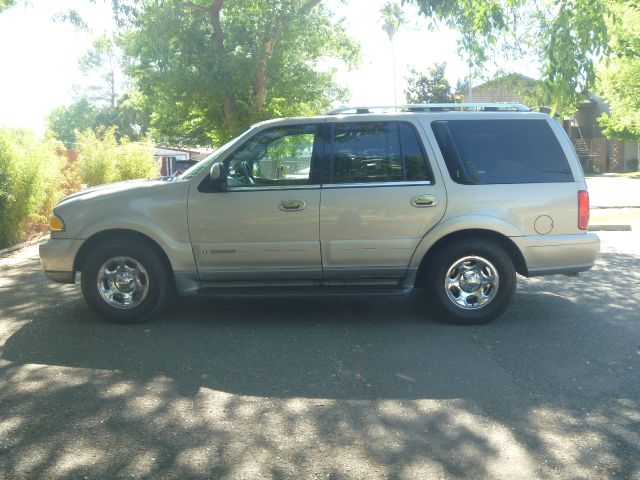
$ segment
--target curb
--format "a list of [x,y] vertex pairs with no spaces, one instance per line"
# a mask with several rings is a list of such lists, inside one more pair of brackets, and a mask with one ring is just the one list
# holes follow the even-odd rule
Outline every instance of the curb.
[[588,229],[590,231],[632,231],[631,225],[590,225]]
[[0,251],[0,257],[3,257],[9,254],[26,247],[41,243],[49,237],[49,234],[47,234],[21,243],[19,244],[8,247]]
[[636,205],[630,206],[597,206],[591,205],[590,208],[593,209],[640,209],[640,206]]

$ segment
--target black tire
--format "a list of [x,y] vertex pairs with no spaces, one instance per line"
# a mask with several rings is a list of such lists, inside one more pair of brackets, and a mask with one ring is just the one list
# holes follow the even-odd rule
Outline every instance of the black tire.
[[[510,255],[500,246],[493,242],[481,239],[466,239],[456,241],[440,250],[432,260],[425,284],[429,302],[433,306],[438,317],[445,322],[467,325],[475,325],[488,323],[502,314],[508,306],[516,290],[516,272]],[[490,273],[494,268],[497,275],[492,282]],[[470,277],[463,277],[468,268]]]
[[[88,306],[97,314],[108,321],[115,323],[141,323],[147,321],[165,305],[173,291],[173,283],[170,268],[155,246],[147,244],[141,240],[129,238],[109,240],[93,249],[87,256],[82,267],[81,284],[83,295]],[[119,280],[127,293],[122,294],[119,289],[112,295],[111,304],[99,291],[98,276],[105,277],[101,272],[110,260],[115,261],[105,268],[107,272],[118,267],[117,272],[128,270],[135,273],[126,272],[122,274],[130,276]],[[131,294],[127,288],[133,288],[133,297],[126,306],[124,297]],[[101,283],[102,288],[116,284],[112,280],[106,279]],[[125,260],[130,259],[137,264]],[[136,269],[131,268],[135,265]]]

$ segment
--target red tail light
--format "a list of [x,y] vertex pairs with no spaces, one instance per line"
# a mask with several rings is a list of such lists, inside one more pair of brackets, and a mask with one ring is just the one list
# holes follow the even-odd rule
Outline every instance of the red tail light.
[[589,196],[588,191],[584,190],[578,191],[578,225],[579,229],[583,230],[587,230],[588,228],[590,212],[589,211]]

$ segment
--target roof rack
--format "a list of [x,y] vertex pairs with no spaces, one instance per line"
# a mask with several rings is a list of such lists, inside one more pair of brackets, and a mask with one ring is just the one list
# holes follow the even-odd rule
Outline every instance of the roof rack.
[[392,110],[398,112],[424,112],[459,111],[494,111],[502,112],[506,111],[529,112],[530,110],[527,106],[516,103],[434,103],[430,104],[415,104],[393,105],[355,106],[345,106],[326,113],[329,115],[335,115],[349,113],[365,114],[370,113],[375,113],[371,110],[382,110],[387,111]]

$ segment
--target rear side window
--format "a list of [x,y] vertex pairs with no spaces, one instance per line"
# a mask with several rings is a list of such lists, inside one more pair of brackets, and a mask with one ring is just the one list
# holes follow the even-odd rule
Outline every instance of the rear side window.
[[367,183],[417,181],[430,181],[431,177],[426,158],[415,129],[412,125],[400,122],[357,122],[352,123],[338,123],[334,125],[332,159],[331,165],[332,169],[331,176],[332,183]]
[[432,122],[432,128],[452,179],[458,183],[473,184],[553,183],[575,181],[566,157],[556,137],[548,123],[543,120],[448,120]]

